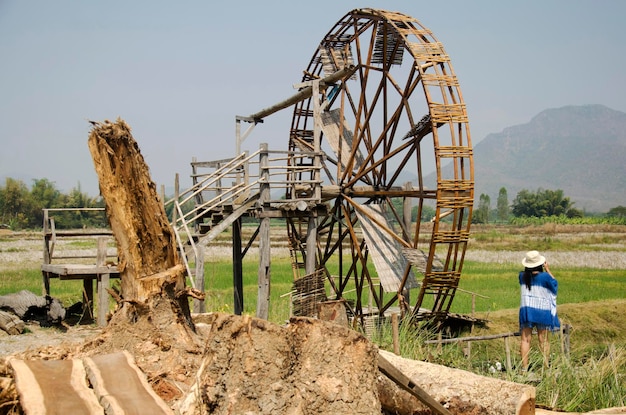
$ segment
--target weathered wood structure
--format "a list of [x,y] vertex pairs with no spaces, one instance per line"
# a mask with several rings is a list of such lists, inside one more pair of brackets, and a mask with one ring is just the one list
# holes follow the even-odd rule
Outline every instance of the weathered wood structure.
[[[270,281],[269,221],[273,218],[285,219],[293,263],[294,281],[322,273],[332,299],[345,299],[350,315],[357,317],[381,316],[394,305],[416,319],[445,319],[457,289],[469,236],[474,196],[473,158],[467,113],[458,82],[442,44],[416,19],[399,13],[372,9],[354,9],[337,22],[316,48],[293,97],[247,117],[236,117],[236,156],[231,159],[208,162],[192,161],[193,188],[176,194],[176,227],[181,246],[197,265],[202,249],[227,227],[232,227],[235,299],[235,312],[241,312],[241,260],[257,237],[260,251],[257,317],[267,317]],[[254,127],[270,114],[288,107],[294,108],[286,151],[271,151],[265,144],[253,154],[242,150],[242,144]],[[258,219],[258,229],[244,246],[240,230],[243,216]],[[436,214],[428,223],[422,219],[422,214],[429,205]],[[184,213],[181,206],[193,201],[195,208]],[[202,275],[200,270],[187,269],[190,274]],[[243,133],[241,123],[250,124]]]
[[[98,313],[96,317],[98,325],[102,326],[106,325],[106,315],[109,309],[109,295],[108,291],[110,279],[121,277],[117,265],[117,252],[116,248],[108,249],[107,245],[112,239],[112,232],[108,229],[58,229],[54,215],[63,212],[79,213],[86,212],[101,212],[104,216],[104,208],[52,208],[43,210],[43,261],[41,266],[43,282],[43,290],[45,295],[51,295],[50,279],[71,280],[83,280],[83,301],[84,315],[89,318],[93,318],[94,292],[94,282],[96,282]],[[58,242],[63,239],[70,240],[75,238],[86,239],[93,238],[97,239],[97,249],[95,255],[86,255],[82,253],[60,253],[55,249]]]

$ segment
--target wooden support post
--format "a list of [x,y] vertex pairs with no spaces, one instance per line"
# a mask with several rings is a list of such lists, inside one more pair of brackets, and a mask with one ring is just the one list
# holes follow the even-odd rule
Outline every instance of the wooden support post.
[[[410,231],[412,224],[412,199],[409,197],[404,197],[403,200],[403,239],[411,244],[411,239]],[[403,288],[402,293],[404,300],[407,304],[411,304],[410,295],[410,289]],[[404,190],[410,191],[412,190],[412,186],[411,182],[407,182],[404,186]]]
[[316,270],[316,262],[317,228],[316,221],[314,216],[310,216],[308,220],[307,234],[306,243],[306,256],[305,271],[307,275],[313,274]]
[[[180,188],[179,175],[177,172],[175,175],[174,193],[174,197],[175,203],[178,203],[180,195]],[[172,211],[172,222],[171,222],[174,226],[175,228],[177,225],[177,221],[178,209],[176,209],[176,205],[174,205],[174,209]]]
[[[43,264],[50,264],[51,262],[50,246],[49,235],[50,230],[49,223],[49,214],[48,209],[43,209],[43,236],[44,234],[43,243]],[[43,295],[50,295],[50,278],[48,272],[42,272],[43,284]]]
[[[270,287],[270,218],[264,215],[261,220],[259,231],[259,257],[258,280],[258,294],[256,316],[262,319],[268,319],[269,315]],[[260,156],[260,175],[261,179],[259,204],[262,210],[266,208],[266,204],[270,199],[269,171],[268,168],[269,164],[268,145],[262,142]]]
[[[409,231],[411,227],[412,223],[412,199],[409,197],[403,197],[403,220],[404,230],[405,230],[403,239],[410,242],[411,240],[410,233]],[[408,191],[412,191],[412,184],[408,181],[404,186],[404,190]]]
[[[110,278],[110,273],[106,273],[97,275],[97,292],[98,296],[97,305],[97,323],[99,327],[104,327],[107,323],[106,317],[109,310],[109,295],[108,291]],[[106,265],[107,249],[107,238],[101,236],[97,241],[98,245],[97,252],[97,258],[96,265],[99,267]]]
[[269,316],[270,288],[270,242],[270,218],[265,217],[261,220],[259,238],[259,257],[258,280],[258,295],[256,317],[267,320]]
[[234,314],[239,315],[243,314],[244,303],[243,288],[242,250],[241,231],[242,222],[239,217],[232,225],[232,238],[233,244],[232,248],[233,264],[234,311]]
[[[474,321],[476,300],[476,294],[472,292],[472,309],[471,313],[472,321],[470,329],[470,334],[473,334],[474,326]],[[467,342],[466,353],[466,355],[469,361],[471,358],[471,348],[472,342],[470,341],[471,342]]]
[[399,337],[399,321],[398,314],[396,313],[392,313],[391,318],[392,326],[393,348],[395,354],[398,355],[400,354]]
[[[201,292],[204,292],[205,287],[204,278],[204,244],[196,244],[195,248],[195,269],[194,284],[195,288]],[[206,307],[205,303],[203,299],[194,298],[193,303],[193,309],[194,313],[203,313],[206,311]]]
[[511,373],[512,369],[511,355],[510,348],[509,336],[505,337],[504,337],[506,360],[505,365],[506,363],[506,368],[507,372]]
[[93,321],[93,315],[94,317],[93,310],[93,278],[83,278],[83,316],[88,315],[90,321]]
[[49,272],[44,272],[46,271],[42,272],[43,278],[43,295],[50,295],[50,276]]
[[569,324],[565,324],[561,326],[561,350],[564,356],[568,359],[569,359],[570,355],[570,339],[571,325]]

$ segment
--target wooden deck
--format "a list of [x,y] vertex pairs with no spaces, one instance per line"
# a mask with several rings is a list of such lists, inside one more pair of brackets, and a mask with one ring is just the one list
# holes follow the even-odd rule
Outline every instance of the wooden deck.
[[103,266],[84,264],[42,264],[41,267],[42,272],[47,274],[48,278],[57,278],[61,280],[65,280],[86,279],[90,278],[94,280],[98,278],[99,275],[108,274],[110,278],[119,278],[119,272],[116,265],[103,265]]

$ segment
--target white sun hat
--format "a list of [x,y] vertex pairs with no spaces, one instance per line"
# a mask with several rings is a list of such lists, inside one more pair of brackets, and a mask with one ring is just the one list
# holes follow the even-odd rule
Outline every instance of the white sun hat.
[[522,265],[523,265],[527,268],[534,268],[538,266],[543,265],[546,261],[544,256],[540,255],[538,251],[534,250],[527,252],[525,257],[522,261]]

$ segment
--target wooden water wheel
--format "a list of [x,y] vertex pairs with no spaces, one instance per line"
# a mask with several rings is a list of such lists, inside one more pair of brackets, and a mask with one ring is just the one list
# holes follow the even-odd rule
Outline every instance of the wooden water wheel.
[[[473,160],[467,112],[458,82],[442,44],[417,20],[401,13],[370,9],[355,9],[340,19],[321,41],[304,73],[303,86],[346,68],[348,73],[337,82],[317,84],[311,97],[297,103],[294,108],[288,149],[293,152],[291,180],[303,183],[322,181],[322,197],[328,205],[314,219],[317,233],[315,271],[323,274],[330,285],[332,298],[346,299],[351,313],[362,321],[369,315],[382,315],[396,304],[419,320],[446,317],[458,286],[469,235],[474,193]],[[306,256],[307,229],[310,219],[290,219],[288,229],[294,251]],[[297,168],[313,164],[313,159],[296,155],[306,151],[320,151],[323,167],[323,177],[305,177]],[[435,216],[430,220],[421,219],[430,208]],[[292,199],[299,188],[287,190],[287,198]],[[419,290],[417,295],[409,294],[412,289]]]

